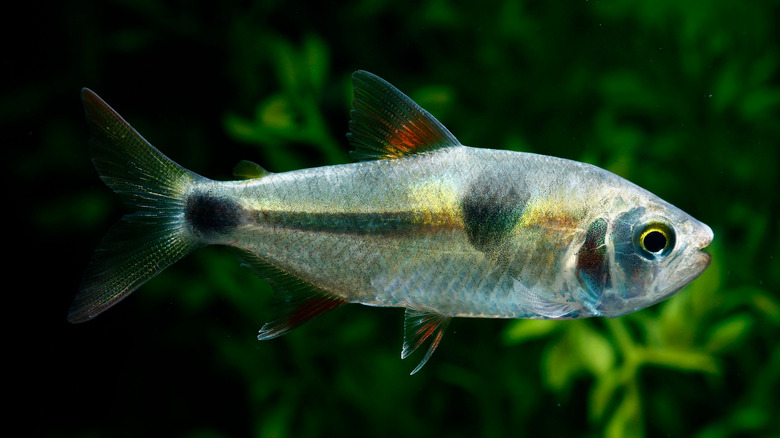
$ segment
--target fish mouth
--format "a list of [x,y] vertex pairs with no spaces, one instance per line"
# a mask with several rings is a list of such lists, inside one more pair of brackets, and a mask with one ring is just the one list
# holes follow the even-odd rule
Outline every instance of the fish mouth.
[[704,261],[704,267],[702,270],[709,266],[711,259],[711,254],[705,251],[705,250],[710,244],[714,238],[714,234],[710,227],[706,225],[702,224],[703,228],[701,235],[700,243],[698,247],[699,255]]
[[702,249],[700,249],[699,252],[700,263],[701,267],[699,273],[699,275],[709,266],[712,260],[712,255]]
[[689,251],[687,256],[688,262],[682,262],[690,265],[685,275],[671,279],[667,283],[668,289],[660,301],[673,295],[697,278],[708,268],[712,260],[712,255],[705,250],[710,244],[715,236],[712,231],[706,224],[701,224],[700,228],[696,232],[695,237],[691,243],[693,251]]
[[699,233],[698,239],[695,239],[699,242],[696,248],[698,250],[692,253],[693,268],[690,275],[681,282],[683,286],[694,280],[704,272],[709,266],[711,264],[712,258],[711,254],[705,250],[711,243],[714,237],[712,230],[706,224],[701,224],[702,227]]

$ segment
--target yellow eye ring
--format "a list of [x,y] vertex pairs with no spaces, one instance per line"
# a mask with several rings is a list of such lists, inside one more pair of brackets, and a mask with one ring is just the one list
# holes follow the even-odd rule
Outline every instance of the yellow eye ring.
[[663,222],[651,222],[639,228],[638,232],[635,236],[635,243],[638,248],[640,254],[646,258],[651,259],[662,258],[669,254],[674,247],[676,239],[674,231],[671,226]]

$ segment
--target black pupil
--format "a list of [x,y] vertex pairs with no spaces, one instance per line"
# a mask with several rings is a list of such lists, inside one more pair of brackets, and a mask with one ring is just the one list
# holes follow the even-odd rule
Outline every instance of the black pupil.
[[667,241],[666,236],[662,233],[658,231],[652,231],[646,235],[644,241],[644,246],[647,250],[651,252],[656,253],[662,250],[667,246]]

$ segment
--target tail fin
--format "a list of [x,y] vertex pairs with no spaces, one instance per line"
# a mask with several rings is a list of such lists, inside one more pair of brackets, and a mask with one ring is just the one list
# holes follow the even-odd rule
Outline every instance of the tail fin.
[[126,215],[107,234],[96,251],[85,273],[78,293],[69,311],[68,320],[73,323],[87,321],[114,305],[164,269],[203,244],[186,227],[185,212],[186,197],[194,182],[202,178],[173,162],[150,144],[91,90],[84,88],[81,93],[86,115],[92,134],[90,142],[93,163],[103,181],[116,192],[133,213]]

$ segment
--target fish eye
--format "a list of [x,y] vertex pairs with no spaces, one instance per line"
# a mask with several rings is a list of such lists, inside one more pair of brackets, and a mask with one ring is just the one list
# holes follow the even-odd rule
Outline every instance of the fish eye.
[[640,255],[651,260],[665,257],[671,252],[675,244],[675,236],[673,228],[664,222],[656,221],[647,224],[639,228],[635,236],[635,244]]
[[668,242],[666,236],[663,232],[657,230],[653,230],[643,235],[644,238],[642,242],[643,247],[648,251],[655,253],[662,251],[666,246]]

